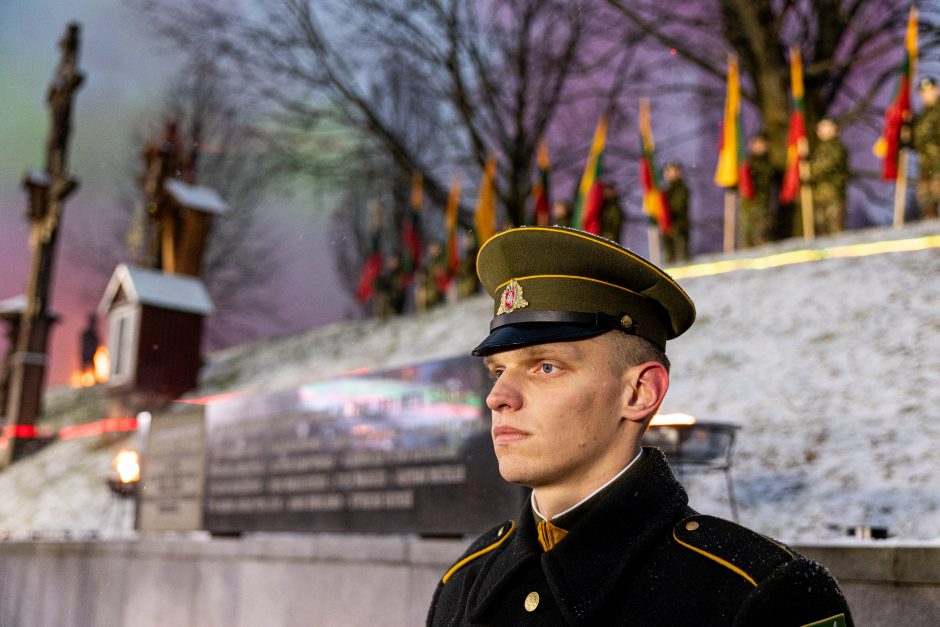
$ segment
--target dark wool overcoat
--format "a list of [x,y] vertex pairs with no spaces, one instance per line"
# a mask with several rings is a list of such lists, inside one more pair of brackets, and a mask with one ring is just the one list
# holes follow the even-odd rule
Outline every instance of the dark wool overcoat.
[[544,552],[538,542],[535,519],[528,501],[518,522],[509,521],[480,536],[444,577],[434,595],[427,622],[429,626],[486,625],[573,625],[624,625],[658,627],[681,626],[815,626],[840,627],[853,625],[845,599],[828,570],[784,545],[731,522],[699,514],[688,507],[686,493],[673,476],[662,452],[647,447],[633,467],[600,495],[552,549]]

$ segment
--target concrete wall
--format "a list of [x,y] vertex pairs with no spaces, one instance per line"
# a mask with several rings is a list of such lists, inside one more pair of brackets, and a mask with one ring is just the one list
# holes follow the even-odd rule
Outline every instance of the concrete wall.
[[0,627],[118,627],[227,627],[315,625],[324,627],[354,625],[412,626],[423,624],[430,599],[439,577],[463,550],[463,542],[423,540],[401,537],[319,535],[284,537],[256,537],[245,539],[149,539],[89,542],[0,542]]
[[[420,626],[438,578],[463,550],[466,542],[397,537],[321,535],[235,539],[146,538],[123,541],[71,542],[0,542],[0,626],[42,626],[226,627],[315,625],[320,626]],[[797,549],[825,563],[839,579],[848,596],[859,627],[894,625],[934,627],[940,623],[940,548],[874,544],[858,546],[802,546]]]
[[873,542],[840,545],[804,545],[796,547],[798,551],[827,566],[839,581],[848,601],[858,627],[902,626],[907,627],[937,627],[940,623],[940,546],[936,545]]

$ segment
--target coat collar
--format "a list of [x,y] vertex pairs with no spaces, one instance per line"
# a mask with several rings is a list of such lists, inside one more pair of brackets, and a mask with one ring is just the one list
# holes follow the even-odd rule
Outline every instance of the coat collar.
[[551,551],[543,552],[539,546],[530,502],[526,502],[516,533],[482,565],[482,570],[469,595],[470,617],[480,621],[511,584],[515,574],[532,560],[539,560],[549,586],[566,620],[573,625],[586,624],[614,593],[649,545],[687,511],[687,495],[672,475],[663,453],[657,449],[645,448],[634,469],[615,482]]

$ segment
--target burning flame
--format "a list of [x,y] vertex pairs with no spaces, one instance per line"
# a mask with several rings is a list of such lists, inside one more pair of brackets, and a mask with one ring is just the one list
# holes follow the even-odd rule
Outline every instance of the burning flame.
[[100,345],[97,349],[93,357],[94,367],[94,377],[96,382],[103,383],[108,381],[110,370],[110,362],[108,349],[104,345]]
[[108,351],[104,345],[100,345],[95,352],[93,359],[94,366],[86,368],[85,370],[76,370],[70,376],[70,384],[72,388],[89,387],[93,386],[97,383],[103,383],[108,380],[110,369],[110,363]]
[[139,455],[136,451],[130,450],[121,450],[114,459],[114,466],[118,473],[121,482],[125,484],[133,483],[140,480],[140,472]]
[[673,413],[671,414],[658,414],[653,417],[650,423],[649,427],[672,426],[688,426],[696,424],[696,418],[690,415],[681,413]]

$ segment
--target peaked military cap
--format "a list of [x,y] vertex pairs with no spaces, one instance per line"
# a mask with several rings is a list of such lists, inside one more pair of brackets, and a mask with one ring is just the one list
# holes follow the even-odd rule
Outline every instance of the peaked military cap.
[[643,258],[611,241],[578,230],[562,227],[522,227],[498,233],[483,244],[477,256],[477,273],[486,291],[495,301],[489,336],[472,351],[474,355],[487,355],[495,352],[537,344],[588,338],[615,329],[642,337],[664,350],[666,340],[677,337],[690,327],[695,317],[694,304],[678,284],[662,270]]

